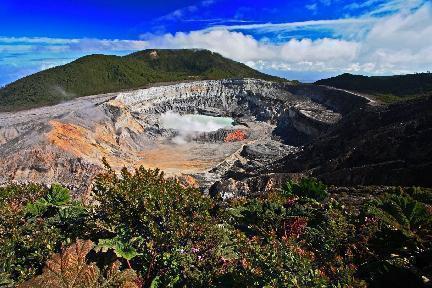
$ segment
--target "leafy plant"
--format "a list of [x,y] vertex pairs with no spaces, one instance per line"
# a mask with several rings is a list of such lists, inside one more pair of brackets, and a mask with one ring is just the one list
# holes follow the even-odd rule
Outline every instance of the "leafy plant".
[[413,199],[407,195],[401,195],[389,194],[376,204],[370,206],[368,212],[379,219],[384,223],[398,230],[405,236],[409,238],[417,237],[420,232],[431,228],[432,220],[426,206],[422,203]]
[[327,191],[327,187],[321,182],[313,178],[302,178],[299,182],[289,181],[282,187],[282,190],[285,195],[294,195],[299,197],[303,197],[313,199],[317,201],[321,201],[325,199],[328,195]]
[[432,189],[428,188],[418,187],[412,187],[404,189],[400,188],[393,193],[401,195],[406,194],[407,194],[413,198],[415,200],[428,205],[432,205]]
[[50,287],[63,288],[88,288],[111,287],[129,287],[127,288],[139,287],[136,283],[137,275],[131,270],[119,271],[119,264],[118,262],[111,265],[104,275],[94,263],[87,263],[86,257],[93,247],[93,243],[90,241],[77,240],[74,244],[62,251],[62,253],[53,255],[47,263],[42,275],[36,277],[19,286],[23,288],[29,287],[40,288]]
[[48,209],[49,205],[49,203],[45,200],[47,199],[41,198],[43,199],[39,199],[32,203],[28,203],[25,208],[26,213],[29,214],[34,217],[43,215]]
[[[96,250],[101,250],[99,251],[105,252],[111,249],[114,251],[117,256],[125,259],[129,261],[130,260],[139,255],[139,253],[134,249],[130,243],[125,241],[119,237],[117,235],[117,237],[109,239],[99,239],[98,245]],[[130,241],[133,242],[133,239]]]
[[28,203],[25,208],[26,213],[27,213],[34,217],[42,216],[45,213],[51,208],[59,212],[59,216],[64,219],[71,218],[71,214],[76,213],[83,213],[84,211],[81,206],[79,202],[72,201],[69,190],[65,188],[58,184],[53,184],[51,188],[48,192],[45,197],[37,199],[36,201]]
[[425,287],[424,283],[418,275],[410,269],[405,265],[398,263],[394,260],[382,260],[372,261],[360,267],[359,272],[363,275],[367,276],[370,284],[369,287],[395,287],[402,288],[406,287],[421,288]]
[[59,206],[64,205],[69,202],[71,201],[70,191],[59,184],[53,184],[46,197],[46,201],[50,204],[55,206]]
[[408,284],[413,287],[424,287],[420,275],[419,270],[424,269],[415,260],[419,251],[426,251],[431,248],[430,243],[432,232],[432,223],[431,214],[427,206],[423,203],[414,199],[409,195],[414,195],[418,200],[424,197],[425,193],[418,188],[414,189],[398,189],[382,196],[370,202],[365,209],[365,214],[368,219],[373,219],[377,224],[377,229],[373,236],[367,244],[369,249],[377,254],[373,260],[363,264],[360,270],[361,276],[366,278],[372,287],[379,287],[387,283],[395,287],[403,287]]

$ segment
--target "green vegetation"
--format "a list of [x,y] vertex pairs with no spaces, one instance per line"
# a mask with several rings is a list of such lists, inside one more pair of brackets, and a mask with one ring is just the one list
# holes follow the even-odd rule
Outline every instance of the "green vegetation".
[[111,92],[116,92],[127,89],[141,88],[153,83],[182,81],[187,80],[237,78],[255,78],[271,80],[282,80],[279,78],[270,76],[259,72],[245,65],[225,58],[218,54],[205,50],[146,50],[122,57],[116,56],[94,55],[84,57],[65,65],[49,69],[21,79],[0,89],[0,111],[11,111],[57,104],[63,101],[70,100],[78,97]]
[[302,178],[298,183],[291,181],[289,181],[284,185],[283,190],[287,196],[292,196],[305,197],[319,201],[324,200],[328,195],[326,186],[322,183],[313,179],[309,178]]
[[59,250],[61,246],[69,244],[84,232],[86,224],[85,219],[86,211],[81,203],[71,200],[68,190],[54,184],[51,189],[46,189],[38,185],[31,184],[22,186],[13,185],[0,189],[0,286],[22,281],[39,273],[44,263],[48,257]]
[[421,73],[405,75],[387,76],[370,76],[372,77],[358,75],[354,75],[346,73],[332,78],[320,80],[314,83],[320,85],[324,85],[357,92],[369,95],[376,99],[385,103],[390,103],[425,96],[432,95],[432,73]]
[[324,184],[313,179],[290,181],[279,190],[265,195],[224,201],[211,198],[194,189],[185,187],[175,180],[166,178],[160,171],[141,168],[132,173],[124,169],[119,176],[107,166],[107,172],[98,176],[94,183],[91,204],[85,204],[73,200],[68,190],[58,185],[47,188],[37,185],[11,185],[0,189],[0,287],[136,287],[419,287],[423,287],[422,276],[432,276],[432,224],[432,190],[421,188],[399,189],[375,196],[359,207],[346,206],[336,200]]

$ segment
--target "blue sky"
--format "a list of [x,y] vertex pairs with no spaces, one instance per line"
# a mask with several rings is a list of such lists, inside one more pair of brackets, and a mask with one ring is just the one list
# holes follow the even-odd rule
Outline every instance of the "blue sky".
[[108,0],[2,0],[0,6],[0,85],[4,85],[21,77],[51,67],[67,63],[83,55],[98,53],[122,55],[141,49],[152,48],[205,48],[215,51],[265,72],[289,78],[310,81],[345,72],[374,75],[420,72],[428,70],[432,63],[432,0],[340,0],[244,1],[236,0],[166,1]]

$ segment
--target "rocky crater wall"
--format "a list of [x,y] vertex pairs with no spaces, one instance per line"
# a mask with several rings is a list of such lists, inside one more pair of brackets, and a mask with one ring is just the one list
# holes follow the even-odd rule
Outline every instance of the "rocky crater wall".
[[[337,111],[347,112],[349,108],[345,103],[350,100],[345,100],[343,96],[327,101],[324,91],[311,89],[306,85],[292,85],[284,83],[277,83],[251,79],[244,80],[230,80],[193,82],[163,87],[156,87],[148,89],[121,93],[116,99],[129,106],[133,115],[137,115],[143,122],[152,125],[157,125],[157,116],[168,111],[172,111],[185,114],[192,113],[232,117],[238,121],[249,119],[266,122],[277,126],[274,135],[280,137],[292,145],[300,145],[308,142],[330,126],[340,120],[342,114]],[[345,93],[348,99],[353,96]],[[359,103],[365,103],[362,99]]]

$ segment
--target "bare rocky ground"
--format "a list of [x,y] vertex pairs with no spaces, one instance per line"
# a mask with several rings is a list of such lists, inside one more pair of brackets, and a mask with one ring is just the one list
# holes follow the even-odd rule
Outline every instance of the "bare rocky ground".
[[[110,94],[85,97],[54,106],[12,113],[0,113],[0,183],[19,182],[37,182],[47,184],[58,182],[75,188],[79,191],[86,191],[95,175],[101,171],[103,157],[116,170],[126,167],[130,169],[138,167],[159,168],[173,176],[191,175],[185,179],[206,191],[215,189],[220,181],[229,181],[231,175],[235,174],[237,179],[246,171],[262,169],[271,163],[302,150],[303,146],[324,133],[354,109],[367,104],[368,100],[352,93],[311,85],[292,85],[288,83],[276,83],[251,79],[239,80],[199,81]],[[190,135],[185,143],[179,144],[173,143],[172,139],[178,135],[178,131],[161,128],[159,116],[168,111],[184,114],[196,113],[206,115],[231,117],[236,121],[234,126],[212,132]],[[262,177],[257,180],[249,177],[247,181],[261,181],[264,186],[269,186]],[[242,190],[236,181],[232,189]]]

